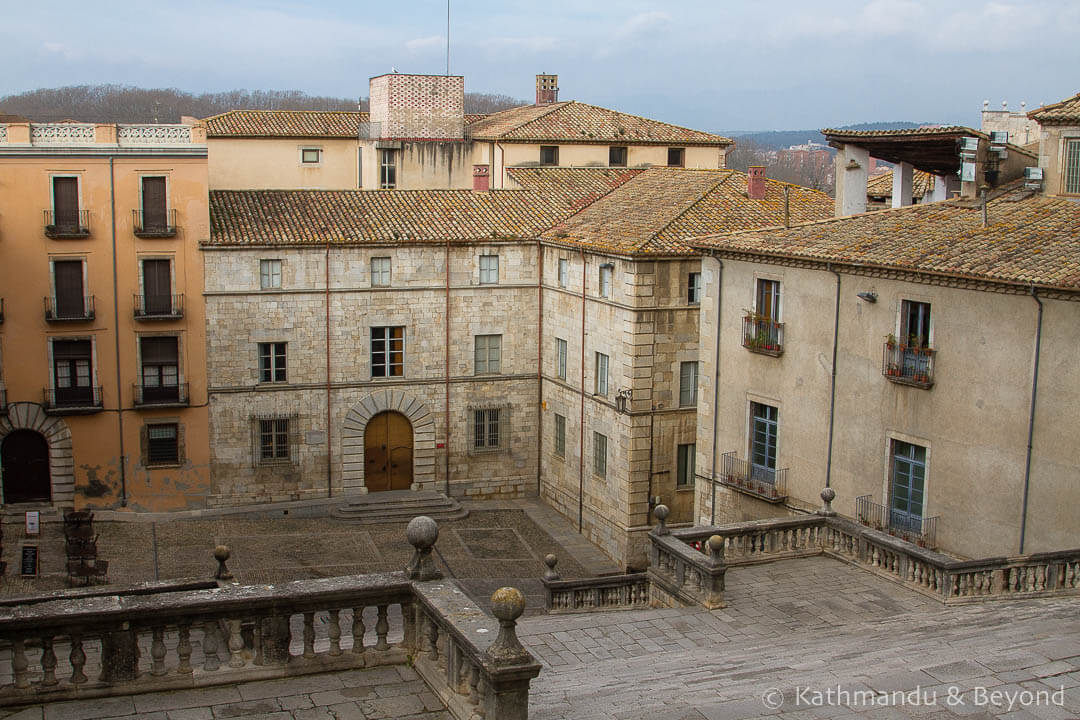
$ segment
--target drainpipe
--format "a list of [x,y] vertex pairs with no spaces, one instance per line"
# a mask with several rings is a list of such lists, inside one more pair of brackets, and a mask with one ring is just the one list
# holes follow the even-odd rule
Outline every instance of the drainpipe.
[[1020,534],[1019,555],[1024,553],[1025,540],[1031,466],[1033,447],[1033,434],[1035,417],[1041,343],[1041,336],[1044,307],[1033,285],[1030,291],[1032,297],[1038,306],[1035,354],[1029,420],[1027,445]]
[[537,376],[538,383],[537,388],[537,430],[538,434],[537,441],[537,497],[541,495],[541,486],[543,419],[542,363],[543,353],[543,287],[542,283],[544,272],[544,258],[543,247],[539,237],[537,237],[537,246],[538,256],[537,267],[539,268],[537,284],[538,294],[538,319]]
[[715,501],[716,493],[717,437],[717,427],[720,375],[720,354],[721,306],[722,296],[720,280],[722,276],[723,264],[720,259],[714,258],[719,266],[717,274],[717,299],[716,334],[714,356],[715,369],[714,374],[714,390],[712,440],[711,468],[710,472],[711,498],[711,516],[710,525],[716,525]]
[[114,316],[114,332],[116,367],[117,399],[117,413],[120,459],[121,507],[127,507],[126,484],[126,459],[124,442],[123,405],[121,401],[122,386],[121,369],[119,314],[118,271],[116,224],[114,156],[110,156],[109,160],[110,178],[110,206],[112,257]]
[[580,429],[579,455],[579,534],[583,529],[583,500],[584,478],[584,439],[585,435],[584,424],[585,394],[585,364],[586,306],[587,262],[583,248],[581,251],[582,267],[581,316],[581,331],[580,406],[579,431]]
[[834,334],[832,352],[831,383],[829,415],[828,448],[825,487],[831,487],[831,471],[833,448],[835,401],[837,370],[836,372],[839,320],[841,278],[840,273],[833,269],[832,264],[828,263],[826,268],[836,276],[836,294],[835,303]]
[[450,411],[450,264],[451,245],[449,235],[446,242],[445,257],[445,319],[444,392],[445,436],[444,469],[445,495],[450,498],[450,465],[449,461],[450,445],[450,430],[451,424]]
[[330,245],[329,238],[327,235],[325,249],[325,308],[326,312],[325,323],[326,386],[326,392],[327,412],[326,416],[327,450],[327,498],[332,497],[332,442],[331,385],[330,298]]

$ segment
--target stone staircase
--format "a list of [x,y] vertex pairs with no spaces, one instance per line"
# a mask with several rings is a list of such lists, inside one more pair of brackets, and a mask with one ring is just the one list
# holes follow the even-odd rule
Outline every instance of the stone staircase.
[[454,499],[437,492],[400,490],[396,491],[375,492],[350,498],[348,503],[334,509],[331,514],[337,518],[361,525],[369,525],[407,522],[418,515],[425,515],[439,521],[462,519],[468,516],[468,511]]

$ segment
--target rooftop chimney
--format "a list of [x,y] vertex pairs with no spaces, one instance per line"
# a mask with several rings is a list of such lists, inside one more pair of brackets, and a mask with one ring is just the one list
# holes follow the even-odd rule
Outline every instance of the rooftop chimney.
[[541,105],[554,103],[558,101],[558,75],[537,74],[536,77],[536,104]]
[[748,198],[756,200],[764,199],[766,190],[765,166],[751,166],[748,168],[747,189],[747,194]]

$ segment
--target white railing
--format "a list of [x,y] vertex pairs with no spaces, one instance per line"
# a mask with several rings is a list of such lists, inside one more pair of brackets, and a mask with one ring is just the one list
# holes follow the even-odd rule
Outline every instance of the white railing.
[[86,123],[32,123],[30,127],[31,145],[90,145],[95,143],[95,125]]
[[141,124],[139,125],[117,125],[117,141],[120,146],[147,146],[189,144],[192,142],[192,126],[176,124]]

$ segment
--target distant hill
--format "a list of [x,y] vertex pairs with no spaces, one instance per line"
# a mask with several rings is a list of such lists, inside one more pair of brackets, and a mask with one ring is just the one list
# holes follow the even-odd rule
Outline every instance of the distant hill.
[[[53,122],[71,119],[85,122],[160,123],[177,123],[183,114],[201,118],[234,109],[345,110],[357,110],[358,103],[356,99],[309,95],[299,90],[236,90],[224,92],[196,94],[172,88],[149,89],[118,85],[103,84],[41,89],[0,97],[0,113],[21,116],[39,122]],[[465,113],[488,113],[528,103],[505,95],[478,93],[465,93]],[[367,110],[367,101],[362,99],[358,102],[362,110]]]
[[[718,131],[719,134],[735,139],[737,143],[749,141],[763,150],[779,150],[811,141],[820,143],[824,140],[819,128],[804,130],[776,131],[757,132],[753,131]],[[887,130],[916,128],[930,123],[919,123],[904,121],[878,122],[847,125],[837,129],[858,130]]]

